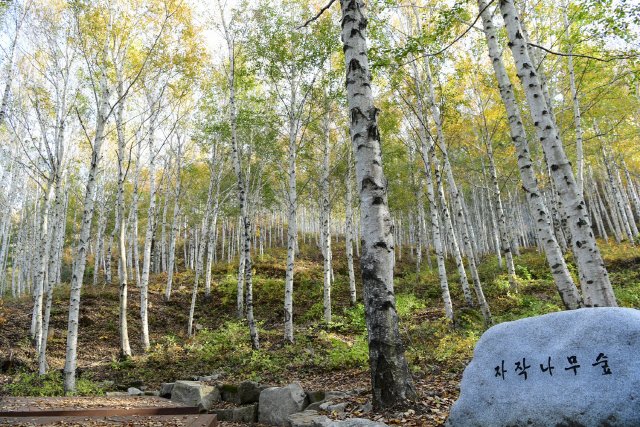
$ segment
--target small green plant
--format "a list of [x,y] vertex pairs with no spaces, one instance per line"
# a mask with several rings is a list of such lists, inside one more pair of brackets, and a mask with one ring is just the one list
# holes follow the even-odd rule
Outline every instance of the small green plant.
[[125,360],[118,362],[113,362],[109,363],[109,367],[113,370],[117,370],[117,371],[130,369],[134,367],[134,362],[130,359],[125,359]]
[[527,267],[525,266],[520,265],[516,265],[515,268],[517,277],[521,279],[526,280],[528,281],[532,279],[532,277]]
[[324,313],[324,301],[320,301],[316,303],[305,313],[303,317],[303,321],[307,321],[306,322],[314,320],[318,320],[322,318]]
[[398,314],[401,318],[409,315],[414,312],[418,311],[425,308],[425,303],[412,294],[396,294],[396,309]]

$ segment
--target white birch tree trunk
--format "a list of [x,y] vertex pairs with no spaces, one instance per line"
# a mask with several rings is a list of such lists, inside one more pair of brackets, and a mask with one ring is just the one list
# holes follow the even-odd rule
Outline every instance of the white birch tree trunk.
[[617,304],[605,266],[593,235],[583,197],[578,191],[572,169],[560,141],[557,127],[549,112],[549,108],[545,99],[540,80],[528,52],[520,25],[520,18],[511,0],[501,0],[500,6],[518,73],[522,83],[536,130],[550,167],[556,190],[560,199],[563,215],[566,219],[571,233],[585,306],[617,306]]
[[[75,380],[75,375],[77,360],[78,319],[82,282],[86,261],[87,251],[93,214],[96,177],[100,160],[102,156],[101,151],[104,138],[104,129],[107,121],[110,108],[109,101],[110,92],[107,86],[106,76],[103,72],[100,83],[99,107],[96,119],[95,133],[92,148],[91,162],[88,174],[83,213],[78,244],[77,257],[74,267],[71,281],[70,302],[65,366],[64,371],[64,389],[66,394],[74,393],[76,389]],[[106,53],[108,46],[105,42],[103,63],[106,63]],[[108,34],[111,29],[111,17],[109,27]]]
[[[325,114],[323,122],[324,142],[323,147],[322,180],[321,188],[322,192],[321,216],[322,228],[322,242],[321,242],[323,257],[323,291],[324,313],[324,320],[328,325],[331,321],[331,244],[330,221],[330,212],[331,208],[330,203],[329,175],[330,171],[329,157],[330,149],[330,116],[330,105],[328,99],[325,102]],[[327,96],[325,91],[325,97]]]
[[355,307],[356,301],[356,287],[353,260],[353,215],[352,210],[353,184],[352,147],[348,147],[347,160],[346,204],[345,213],[346,218],[345,233],[346,240],[345,243],[349,278],[350,300],[350,305]]
[[155,226],[154,222],[155,218],[157,191],[156,187],[155,166],[156,155],[155,150],[155,141],[154,137],[159,99],[151,99],[152,95],[148,95],[148,103],[150,114],[150,121],[148,130],[149,164],[149,203],[147,223],[143,253],[143,262],[140,286],[140,294],[141,304],[140,308],[141,326],[141,342],[144,349],[148,350],[150,346],[148,324],[148,288],[150,272],[151,255],[153,239],[153,234]]
[[507,73],[497,41],[496,33],[491,14],[486,0],[478,0],[478,6],[482,13],[483,26],[489,50],[492,65],[494,69],[503,103],[507,112],[512,140],[515,146],[522,180],[522,187],[528,202],[531,214],[535,220],[537,234],[542,242],[547,260],[560,296],[567,309],[574,309],[582,307],[584,303],[566,265],[562,251],[554,235],[551,220],[543,198],[540,193],[539,185],[534,171],[526,133],[510,79]]
[[239,268],[239,276],[245,276],[246,280],[246,313],[252,347],[254,351],[259,349],[259,340],[257,328],[253,313],[252,271],[251,246],[251,220],[247,204],[248,198],[247,189],[240,161],[236,125],[235,92],[235,62],[234,41],[225,21],[222,7],[219,0],[218,1],[227,44],[230,63],[229,83],[230,97],[229,96],[232,147],[234,171],[237,177],[238,199],[242,216],[243,246],[241,260],[244,260],[244,271]]
[[182,146],[180,140],[180,135],[178,135],[176,159],[176,184],[174,194],[173,216],[172,225],[169,242],[168,262],[167,271],[167,283],[164,296],[165,303],[167,303],[170,299],[172,288],[174,269],[176,246],[176,241],[179,234],[180,211],[180,207],[179,203],[182,189],[182,181],[181,177],[182,171]]
[[387,202],[387,180],[383,173],[379,134],[377,120],[379,111],[374,105],[366,41],[367,20],[364,15],[365,3],[361,0],[340,0],[342,12],[342,40],[344,47],[350,128],[356,168],[357,187],[359,192],[363,238],[361,265],[366,322],[367,322],[373,403],[376,408],[391,407],[416,398],[416,392],[400,336],[393,285],[394,253],[393,230]]
[[[568,64],[568,70],[571,94],[573,103],[574,121],[576,136],[576,145],[577,167],[576,183],[578,193],[584,195],[584,164],[583,141],[580,106],[575,81],[575,75],[573,61],[573,46],[569,41],[569,49],[567,54]],[[567,10],[567,0],[561,0],[561,4],[564,30],[566,39],[570,40],[570,28]]]

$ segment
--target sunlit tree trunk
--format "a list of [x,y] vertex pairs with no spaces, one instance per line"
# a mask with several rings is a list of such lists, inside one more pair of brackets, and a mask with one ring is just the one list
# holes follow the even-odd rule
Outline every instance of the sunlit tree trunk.
[[560,247],[555,238],[550,217],[539,188],[537,178],[534,171],[526,133],[512,85],[502,59],[502,55],[497,42],[497,38],[490,11],[486,0],[478,0],[478,6],[482,13],[483,26],[489,50],[489,54],[494,69],[503,103],[507,112],[512,140],[515,146],[525,195],[528,201],[531,214],[536,222],[536,230],[543,244],[546,258],[550,267],[557,288],[564,304],[567,309],[575,309],[583,306],[583,301],[571,276],[567,267]]
[[520,19],[512,0],[501,0],[500,6],[509,40],[509,46],[514,57],[516,68],[526,96],[537,133],[549,164],[557,193],[562,204],[561,209],[571,232],[575,258],[578,269],[585,306],[617,306],[617,304],[605,266],[593,235],[583,197],[578,191],[572,169],[560,140],[557,127],[552,118],[542,88],[540,80],[528,52],[520,25]]

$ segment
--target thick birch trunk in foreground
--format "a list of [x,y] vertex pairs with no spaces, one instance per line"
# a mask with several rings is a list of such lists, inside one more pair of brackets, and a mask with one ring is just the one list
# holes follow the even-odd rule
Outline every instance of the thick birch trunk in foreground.
[[500,6],[519,77],[522,82],[536,130],[550,167],[555,186],[560,200],[563,213],[567,220],[574,244],[575,256],[581,284],[585,306],[617,306],[607,271],[592,232],[587,210],[582,196],[578,191],[571,166],[561,143],[556,125],[550,115],[537,72],[529,56],[521,28],[518,14],[511,0],[500,0]]
[[567,309],[575,309],[583,306],[582,299],[566,265],[561,249],[554,235],[550,217],[543,198],[540,193],[538,182],[533,167],[526,133],[510,79],[503,62],[491,16],[486,0],[478,0],[478,6],[482,13],[483,26],[489,50],[489,54],[496,76],[502,100],[507,112],[512,139],[515,145],[522,182],[522,186],[529,204],[531,215],[535,219],[536,231],[543,244],[546,257],[559,293],[564,304]]
[[364,15],[365,3],[361,0],[341,0],[342,16],[342,39],[344,46],[350,127],[355,160],[363,231],[361,264],[366,321],[367,322],[373,403],[376,408],[391,407],[417,397],[413,381],[404,352],[399,330],[393,285],[394,253],[393,230],[387,199],[387,180],[383,173],[380,140],[377,122],[379,110],[374,106],[366,42],[366,32],[367,20]]

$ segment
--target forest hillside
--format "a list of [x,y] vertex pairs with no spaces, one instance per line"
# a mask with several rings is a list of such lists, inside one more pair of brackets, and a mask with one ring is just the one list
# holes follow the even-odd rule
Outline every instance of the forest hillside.
[[[205,303],[202,290],[195,312],[197,332],[191,338],[186,334],[191,295],[189,289],[195,273],[179,261],[175,295],[168,304],[163,301],[164,274],[152,275],[149,294],[149,309],[151,350],[145,351],[139,340],[139,289],[131,288],[130,323],[132,358],[119,358],[119,335],[117,321],[119,294],[117,284],[106,285],[102,277],[97,286],[86,286],[80,320],[78,366],[80,395],[98,396],[142,382],[150,390],[158,390],[161,383],[215,374],[226,384],[236,384],[246,379],[277,386],[299,381],[305,389],[370,390],[364,309],[360,298],[355,306],[350,306],[347,268],[343,242],[335,242],[334,321],[328,325],[322,322],[322,260],[315,245],[301,245],[300,266],[295,273],[296,318],[293,345],[283,346],[280,302],[283,298],[286,251],[281,248],[269,248],[255,264],[256,317],[262,342],[260,351],[252,351],[246,327],[235,316],[235,264],[222,263],[213,270],[212,300]],[[394,413],[354,414],[404,425],[441,425],[447,417],[449,408],[458,395],[461,375],[472,356],[473,347],[486,328],[479,308],[465,307],[461,287],[452,287],[456,318],[455,328],[448,326],[442,305],[437,271],[429,270],[417,275],[407,249],[395,271],[396,295],[403,342],[420,397],[420,412],[396,419]],[[25,396],[59,395],[63,393],[62,374],[65,357],[65,331],[68,314],[69,287],[63,286],[55,290],[51,312],[51,335],[48,343],[50,374],[40,379],[37,374],[37,356],[28,333],[31,298],[24,298],[4,305],[0,312],[0,325],[3,331],[2,395]],[[506,271],[500,270],[495,255],[484,260],[480,274],[496,323],[561,311],[563,307],[544,259],[536,250],[527,250],[516,258],[518,290],[510,290]],[[614,244],[601,246],[619,306],[640,308],[640,249]],[[353,412],[371,400],[370,393],[348,403]],[[13,363],[8,363],[6,352],[13,354]]]

